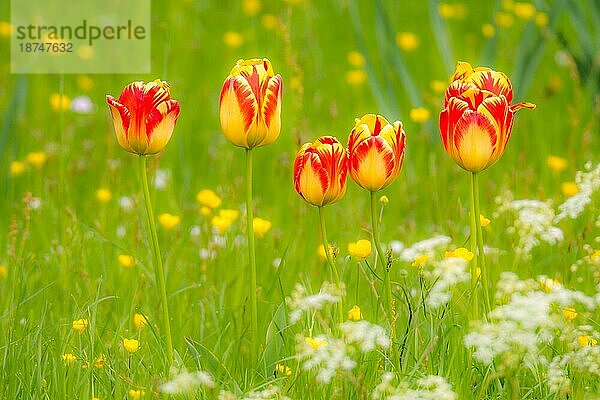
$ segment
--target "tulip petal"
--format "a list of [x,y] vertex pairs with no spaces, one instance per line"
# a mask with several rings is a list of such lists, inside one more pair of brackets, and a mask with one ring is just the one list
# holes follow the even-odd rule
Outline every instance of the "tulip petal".
[[219,115],[224,134],[235,146],[248,147],[247,132],[249,128],[253,123],[257,115],[258,105],[257,101],[248,82],[242,76],[237,76],[226,80],[221,91]]
[[465,169],[472,172],[478,172],[488,167],[497,141],[496,129],[490,118],[485,115],[467,109],[456,125],[454,136],[454,145],[458,158],[457,162]]
[[510,106],[511,110],[514,112],[524,108],[531,109],[535,109],[536,107],[536,105],[532,103],[528,102],[521,102]]
[[510,122],[512,122],[513,115],[509,108],[506,98],[504,96],[500,97],[491,97],[484,100],[477,109],[477,112],[489,117],[496,129],[497,135],[497,142],[495,147],[494,156],[495,160],[499,159],[504,152],[510,136],[510,132],[508,128]]
[[282,80],[280,75],[276,75],[268,80],[267,83],[262,106],[262,119],[267,131],[267,135],[260,144],[265,145],[272,143],[278,138],[281,127],[281,109],[282,87]]
[[160,104],[157,109],[154,110],[148,118],[147,123],[147,134],[149,138],[149,146],[147,150],[147,154],[155,154],[161,151],[166,145],[170,139],[180,112],[180,108],[179,103],[175,100],[170,100]]
[[486,90],[491,92],[498,96],[504,95],[508,103],[512,102],[513,95],[512,84],[506,75],[501,72],[490,70],[481,71],[475,72],[467,79],[482,90]]
[[113,96],[107,95],[106,99],[111,111],[112,118],[115,131],[118,142],[122,147],[129,151],[132,151],[127,139],[127,134],[130,123],[131,116],[127,108],[123,105],[116,101]]
[[352,154],[350,165],[350,173],[355,182],[365,189],[372,191],[376,191],[382,189],[386,184],[394,169],[394,153],[391,146],[385,140],[379,136],[372,136],[359,143]]
[[456,152],[456,148],[454,144],[455,140],[454,136],[455,128],[463,113],[469,109],[468,103],[458,98],[452,97],[448,103],[446,108],[441,112],[439,122],[441,138],[444,146],[449,155],[456,161],[458,161],[458,156]]

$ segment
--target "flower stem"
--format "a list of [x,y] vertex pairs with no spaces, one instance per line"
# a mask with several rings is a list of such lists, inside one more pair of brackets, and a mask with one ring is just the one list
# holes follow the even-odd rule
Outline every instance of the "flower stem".
[[475,207],[476,199],[475,194],[477,190],[476,185],[476,173],[472,172],[471,175],[471,183],[470,192],[471,196],[470,215],[470,243],[471,251],[473,254],[473,259],[471,263],[471,288],[472,292],[471,307],[471,318],[475,319],[479,319],[479,309],[477,289],[479,277],[478,269],[477,242],[477,219],[479,216],[476,212],[476,205]]
[[248,252],[249,256],[250,280],[251,323],[252,353],[252,359],[256,361],[256,356],[258,348],[257,335],[258,337],[258,324],[257,301],[257,286],[256,267],[253,222],[253,178],[252,155],[252,149],[246,149],[246,205],[247,227]]
[[164,327],[166,339],[168,368],[173,365],[173,346],[171,332],[169,312],[164,272],[156,228],[153,209],[150,197],[147,172],[147,156],[139,155],[143,187],[143,191],[148,219],[148,223],[151,234],[152,249],[154,258],[155,278],[159,291],[163,313]]
[[[325,221],[324,215],[323,206],[318,207],[319,212],[320,224],[323,245],[327,260],[331,268],[334,279],[337,286],[341,289],[341,284],[337,266],[333,258],[329,249],[329,244],[327,238],[326,226]],[[342,323],[344,322],[344,318],[343,303],[341,299],[338,303],[338,314],[339,322]]]
[[370,195],[371,213],[372,231],[373,240],[375,245],[377,255],[381,263],[384,273],[384,282],[383,282],[386,294],[387,302],[387,313],[391,331],[392,338],[394,337],[393,322],[393,317],[392,313],[393,307],[393,300],[391,286],[391,281],[389,275],[389,269],[381,245],[379,235],[379,226],[377,218],[376,205],[376,192],[372,191]]
[[478,181],[478,174],[473,172],[474,209],[477,239],[478,253],[478,262],[480,269],[482,287],[483,295],[487,312],[491,311],[491,304],[489,296],[488,276],[488,272],[486,268],[484,249],[484,245],[481,225],[480,216],[479,194]]

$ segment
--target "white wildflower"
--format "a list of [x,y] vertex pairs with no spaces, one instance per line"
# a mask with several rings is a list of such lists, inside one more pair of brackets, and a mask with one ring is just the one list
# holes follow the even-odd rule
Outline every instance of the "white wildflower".
[[119,205],[124,212],[130,212],[134,209],[134,205],[135,205],[134,201],[131,197],[125,196],[123,196],[119,198]]
[[83,95],[73,98],[70,104],[70,109],[74,112],[80,114],[89,114],[95,111],[95,106],[92,101],[88,96]]
[[208,388],[213,388],[215,385],[214,379],[210,373],[203,371],[189,372],[184,369],[173,377],[170,381],[163,383],[160,387],[161,392],[168,394],[179,394],[192,392],[202,385]]
[[347,343],[351,344],[355,343],[358,344],[361,351],[366,353],[374,350],[378,347],[384,349],[390,348],[391,342],[386,329],[380,326],[364,320],[355,322],[351,321],[345,322],[341,324],[341,329]]
[[426,239],[415,243],[411,246],[401,251],[400,256],[400,260],[407,262],[412,262],[419,256],[425,254],[431,255],[437,250],[447,247],[447,245],[451,243],[451,238],[447,236],[443,235],[438,235],[431,238]]
[[156,170],[154,178],[154,187],[159,190],[164,190],[167,188],[169,181],[171,177],[171,170],[167,169],[162,169],[160,168]]
[[190,236],[193,237],[199,237],[201,233],[201,229],[200,226],[196,225],[194,225],[190,227]]
[[287,300],[287,303],[290,309],[290,323],[293,324],[300,320],[303,314],[304,313],[310,310],[319,310],[328,305],[335,304],[339,302],[345,294],[345,289],[334,284],[324,282],[321,288],[317,294],[309,294],[306,288],[302,285],[297,283],[294,290],[291,295]]
[[299,337],[296,349],[296,355],[301,362],[304,370],[312,370],[316,372],[316,380],[321,383],[329,383],[334,376],[339,372],[348,371],[352,370],[357,364],[348,354],[349,349],[344,341],[340,339],[336,339],[325,335],[321,335],[314,338],[307,338]]
[[455,400],[457,395],[443,377],[433,375],[422,378],[417,381],[416,387],[412,387],[406,382],[401,382],[398,386],[394,386],[392,382],[394,379],[394,374],[390,372],[385,372],[382,377],[382,382],[377,386],[372,394],[372,399],[383,400]]
[[460,283],[465,282],[470,280],[470,274],[467,270],[467,263],[465,259],[451,257],[432,264],[434,269],[427,273],[427,277],[435,282],[429,292],[426,301],[428,306],[435,309],[444,305],[451,299],[451,291],[454,286]]
[[570,197],[558,207],[559,213],[555,218],[555,222],[561,221],[562,219],[567,218],[575,219],[582,213],[587,205],[591,203],[593,194],[600,189],[600,164],[599,162],[593,170],[590,162],[586,163],[584,171],[578,171],[576,174],[575,179],[579,192],[576,194]]
[[403,251],[405,247],[403,243],[401,241],[397,240],[394,240],[390,242],[389,246],[391,249],[393,254],[399,255]]

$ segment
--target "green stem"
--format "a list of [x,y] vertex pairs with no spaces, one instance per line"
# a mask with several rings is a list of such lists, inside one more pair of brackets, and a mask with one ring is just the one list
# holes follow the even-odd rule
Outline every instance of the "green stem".
[[480,216],[479,194],[478,181],[478,173],[473,173],[474,206],[476,231],[477,235],[478,257],[478,263],[480,267],[480,271],[483,295],[487,312],[491,311],[491,304],[489,296],[488,273],[485,262],[484,245],[481,225]]
[[246,149],[246,204],[247,226],[247,233],[250,275],[250,289],[251,311],[251,327],[252,349],[252,357],[255,361],[258,348],[257,336],[258,332],[257,294],[257,285],[256,268],[255,251],[253,225],[253,178],[252,153],[252,149]]
[[[384,282],[383,282],[386,294],[387,302],[387,310],[388,320],[391,329],[393,325],[393,317],[392,313],[393,307],[393,302],[391,286],[391,281],[389,275],[389,269],[380,243],[379,230],[379,225],[377,220],[376,203],[376,192],[372,191],[370,194],[371,212],[372,232],[373,240],[375,244],[377,256],[379,257],[384,273]],[[392,337],[394,333],[392,329]]]
[[477,245],[477,218],[480,217],[476,213],[476,199],[475,195],[476,191],[476,173],[471,173],[471,181],[470,192],[471,196],[470,213],[470,243],[471,251],[473,254],[473,259],[471,263],[471,288],[472,292],[471,307],[471,318],[475,319],[479,319],[479,309],[477,289],[478,283],[478,268]]
[[168,303],[163,265],[160,250],[152,205],[150,196],[147,173],[147,156],[139,155],[140,162],[144,196],[149,226],[151,234],[152,249],[154,258],[155,278],[159,291],[163,312],[164,327],[166,339],[167,351],[167,359],[169,369],[173,364],[173,350]]
[[[323,245],[327,260],[331,268],[334,279],[337,286],[341,289],[341,284],[337,266],[333,258],[329,249],[329,244],[327,238],[326,226],[325,221],[324,215],[323,206],[318,207],[319,212],[320,224]],[[338,312],[339,322],[342,323],[344,322],[344,316],[343,303],[341,299],[338,303]]]

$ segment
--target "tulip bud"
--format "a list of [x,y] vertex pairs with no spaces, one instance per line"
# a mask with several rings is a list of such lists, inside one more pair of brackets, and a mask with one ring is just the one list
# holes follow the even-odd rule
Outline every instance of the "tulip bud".
[[483,67],[472,68],[470,64],[460,61],[453,76],[451,85],[447,88],[444,103],[444,108],[439,117],[439,124],[442,141],[447,152],[459,166],[468,171],[477,172],[487,169],[499,159],[505,151],[511,132],[515,112],[522,108],[534,109],[536,105],[526,102],[511,105],[513,94],[511,82],[505,74]]
[[274,75],[270,60],[264,59],[239,60],[233,68],[223,85],[219,103],[219,116],[224,135],[235,145],[249,149],[270,144],[278,138],[281,125],[280,118],[281,110],[282,80],[280,75]]
[[338,201],[344,196],[346,189],[346,179],[348,164],[346,150],[335,137],[325,136],[318,139],[313,143],[308,143],[302,146],[296,157],[294,165],[294,185],[297,192],[305,201],[316,206],[323,206]]
[[122,92],[118,100],[109,94],[105,97],[110,108],[118,143],[127,151],[141,155],[149,155],[159,153],[166,145],[170,139],[180,112],[179,102],[170,98],[170,89],[168,83],[158,80],[146,83],[140,81],[129,84]]
[[406,143],[406,137],[401,122],[397,121],[391,124],[382,116],[371,114],[367,114],[360,119],[356,119],[354,128],[351,132],[348,145],[349,163],[349,171],[352,178],[358,185],[370,191],[377,191],[386,187],[394,181],[399,174],[404,158]]

